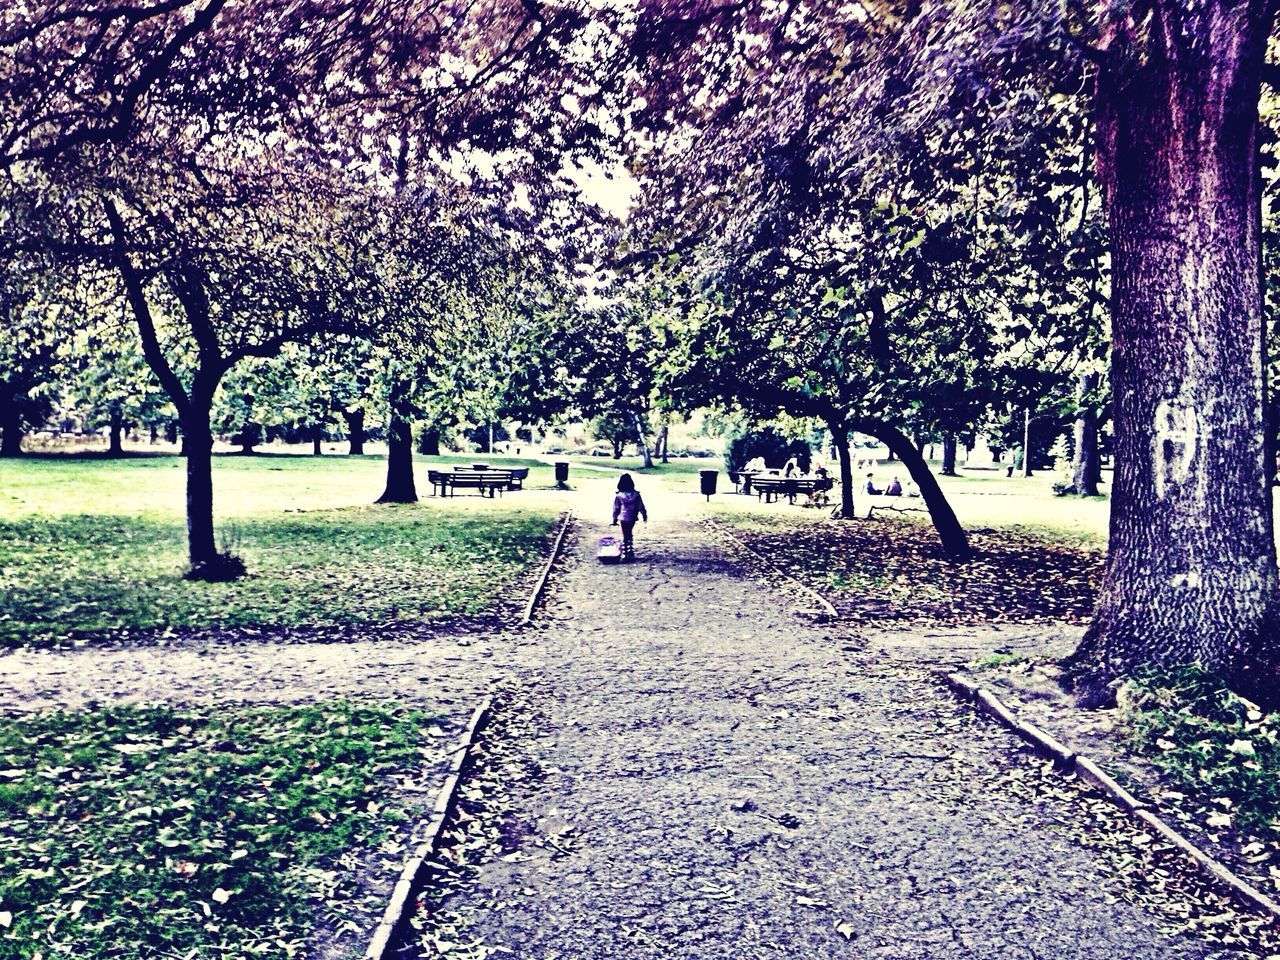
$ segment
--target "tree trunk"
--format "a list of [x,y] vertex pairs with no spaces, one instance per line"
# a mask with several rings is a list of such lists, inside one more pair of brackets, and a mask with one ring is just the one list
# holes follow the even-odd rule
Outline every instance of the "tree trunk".
[[624,442],[621,440],[616,438],[611,440],[612,450],[612,458],[616,460],[621,459],[624,451]]
[[440,456],[440,431],[435,428],[429,428],[424,430],[420,438],[418,448],[420,453],[426,456]]
[[840,503],[838,516],[843,519],[853,519],[855,515],[854,492],[855,479],[853,473],[848,430],[841,425],[828,422],[828,426],[837,455],[842,481],[840,485]]
[[10,398],[6,398],[6,402],[0,410],[0,430],[2,434],[0,438],[0,456],[7,457],[17,457],[22,455],[22,442],[24,435],[24,427],[21,414],[17,404]]
[[633,417],[639,445],[643,460],[643,467],[647,469],[654,467],[648,440],[643,425],[642,419],[638,414]]
[[123,420],[119,410],[113,409],[110,416],[109,431],[109,443],[108,454],[112,456],[118,456],[123,454],[122,438],[123,428]]
[[158,425],[153,422],[149,426],[149,438],[152,445],[156,444],[158,441]]
[[1277,702],[1276,650],[1273,628],[1278,588],[1270,492],[1266,482],[1264,331],[1260,271],[1260,180],[1257,174],[1260,78],[1271,18],[1264,0],[1196,4],[1154,0],[1140,36],[1117,26],[1096,78],[1097,165],[1110,225],[1115,465],[1107,568],[1094,621],[1072,660],[1087,700],[1105,700],[1105,683],[1142,665],[1198,663],[1248,691]]
[[1078,385],[1077,412],[1074,430],[1074,452],[1071,489],[1077,494],[1083,496],[1098,496],[1098,484],[1100,477],[1100,468],[1098,442],[1098,419],[1093,403],[1093,395],[1097,388],[1099,379],[1096,373],[1081,374]]
[[1027,477],[1033,476],[1031,441],[1030,427],[1031,421],[1031,412],[1029,407],[1024,409],[1023,441],[1022,448],[1022,476]]
[[391,388],[388,440],[387,481],[383,494],[378,498],[377,503],[410,503],[418,501],[413,470],[413,453],[410,403],[407,383],[397,382]]
[[967,560],[973,555],[965,532],[924,458],[908,436],[896,428],[885,424],[877,424],[857,427],[860,431],[870,434],[886,444],[891,452],[896,453],[920,491],[942,545],[949,557],[956,560]]
[[323,443],[324,428],[323,424],[316,423],[311,429],[312,439],[312,456],[323,456],[322,441]]
[[661,461],[665,464],[669,463],[668,454],[669,426],[664,424],[661,429],[657,442],[657,446],[661,454]]
[[212,470],[212,435],[210,425],[210,408],[193,402],[182,427],[186,457],[186,509],[189,561],[193,573],[216,567],[219,559],[214,537]]
[[946,476],[956,476],[957,443],[956,438],[954,434],[948,433],[943,436],[943,457],[941,473]]
[[361,408],[353,411],[345,411],[344,416],[346,423],[349,442],[349,455],[354,456],[364,455],[365,431],[364,427],[365,411]]

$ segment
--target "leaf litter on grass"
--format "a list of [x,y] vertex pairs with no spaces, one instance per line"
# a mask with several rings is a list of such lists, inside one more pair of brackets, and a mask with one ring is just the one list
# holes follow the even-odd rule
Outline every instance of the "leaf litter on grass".
[[970,532],[974,558],[962,563],[947,558],[931,526],[909,520],[885,518],[798,523],[790,517],[753,517],[750,523],[736,526],[733,533],[777,568],[829,599],[845,620],[868,625],[910,624],[943,626],[1011,622],[1082,622],[1091,616],[1105,561],[1101,552],[1060,545],[1034,535],[1010,530]]
[[417,811],[409,808],[397,782],[436,768],[438,749],[426,733],[433,716],[404,706],[333,703],[304,707],[177,710],[152,706],[30,715],[0,722],[0,910],[8,921],[0,932],[0,958],[147,958],[162,957],[305,957],[321,926],[332,940],[354,943],[376,920],[382,901],[363,890],[359,854],[389,843]]

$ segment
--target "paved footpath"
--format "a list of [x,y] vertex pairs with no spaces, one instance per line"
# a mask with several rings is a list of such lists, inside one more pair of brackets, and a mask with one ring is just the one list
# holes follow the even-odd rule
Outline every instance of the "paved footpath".
[[1029,803],[983,783],[984,770],[1024,761],[1006,733],[968,715],[917,666],[868,654],[866,647],[788,609],[785,600],[701,527],[680,518],[639,527],[637,563],[610,569],[596,563],[592,551],[604,525],[582,520],[535,643],[520,647],[518,670],[531,685],[539,724],[515,749],[533,754],[544,775],[516,797],[501,848],[449,907],[470,918],[466,938],[509,956],[547,960],[822,958],[1094,958],[1100,960],[1233,956],[1163,931],[1145,911],[1117,899],[1117,884],[1097,855],[1069,838],[1083,814],[1070,802]]

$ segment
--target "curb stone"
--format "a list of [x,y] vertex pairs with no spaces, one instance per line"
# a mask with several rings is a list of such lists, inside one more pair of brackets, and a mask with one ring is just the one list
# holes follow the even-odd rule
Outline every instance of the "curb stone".
[[709,525],[727,537],[744,550],[759,560],[764,566],[807,595],[813,598],[822,609],[825,615],[832,618],[838,618],[838,613],[835,607],[824,597],[816,591],[800,582],[783,571],[761,554],[738,537],[722,524],[712,518],[708,518]]
[[1169,843],[1188,858],[1203,872],[1231,891],[1237,898],[1275,918],[1280,918],[1280,904],[1257,889],[1196,846],[1120,785],[1093,761],[1070,750],[1050,735],[1028,722],[1021,721],[993,694],[957,672],[938,669],[932,673],[962,699],[974,701],[980,711],[989,715],[1030,743],[1037,751],[1053,759],[1057,768],[1065,773],[1072,773],[1091,784],[1142,825]]
[[373,934],[369,945],[364,954],[364,960],[385,960],[389,955],[395,938],[405,921],[414,895],[424,878],[424,867],[436,853],[443,830],[455,808],[460,781],[470,763],[472,751],[480,733],[489,721],[493,706],[492,697],[487,697],[476,707],[453,755],[449,772],[437,796],[424,840],[404,864],[399,878],[393,889],[382,919]]
[[573,519],[573,514],[571,510],[567,510],[563,516],[560,529],[548,558],[529,598],[519,624],[523,628],[531,623],[537,605],[545,590],[548,578],[561,550],[565,536]]

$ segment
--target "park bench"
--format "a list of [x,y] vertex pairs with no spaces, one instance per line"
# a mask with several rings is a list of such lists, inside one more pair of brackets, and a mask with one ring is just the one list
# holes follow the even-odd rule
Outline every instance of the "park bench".
[[832,481],[813,477],[783,477],[759,475],[752,478],[752,488],[758,499],[762,499],[766,502],[774,502],[781,496],[786,496],[793,505],[800,494],[810,495],[820,488],[826,488]]
[[488,495],[491,499],[495,494],[510,489],[522,489],[522,483],[528,473],[527,468],[513,470],[456,468],[451,471],[429,471],[428,477],[433,489],[433,494],[444,496],[455,496],[458,489],[476,489],[481,496]]

